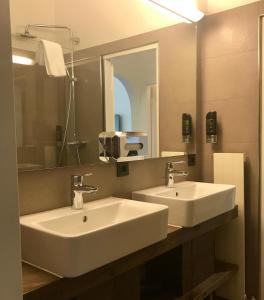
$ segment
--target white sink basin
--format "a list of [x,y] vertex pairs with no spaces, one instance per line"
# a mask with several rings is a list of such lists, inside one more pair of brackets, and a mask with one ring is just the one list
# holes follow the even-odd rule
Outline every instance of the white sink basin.
[[183,181],[185,182],[176,183],[173,188],[168,188],[164,186],[161,186],[139,191],[133,193],[133,199],[136,200],[160,204],[167,205],[169,208],[169,224],[187,227],[191,227],[231,210],[235,207],[235,194],[236,188],[232,185],[214,184],[197,182],[193,182]]
[[54,210],[26,216],[20,217],[22,245],[22,257],[24,261],[56,274],[63,277],[76,277],[113,261],[166,238],[167,234],[168,214],[168,209],[166,206],[147,203],[143,203],[136,201],[111,197],[104,199],[95,201],[85,204],[83,210],[73,210],[69,207]]

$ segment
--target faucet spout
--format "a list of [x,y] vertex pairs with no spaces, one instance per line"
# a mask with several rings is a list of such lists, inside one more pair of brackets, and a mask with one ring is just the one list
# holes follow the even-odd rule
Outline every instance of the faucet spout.
[[84,194],[89,194],[98,192],[99,188],[98,186],[87,185],[83,185],[81,186],[76,186],[74,189],[75,192],[78,192]]
[[187,177],[189,174],[189,172],[184,170],[177,170],[179,171],[174,171],[174,176]]
[[165,184],[168,188],[172,188],[174,185],[174,177],[187,177],[189,174],[189,172],[185,170],[177,170],[176,167],[177,166],[181,165],[186,164],[186,161],[179,161],[175,162],[170,162],[166,164]]
[[83,183],[84,177],[93,175],[91,174],[85,174],[83,175],[75,175],[71,176],[71,204],[72,208],[78,210],[83,208],[83,194],[94,194],[98,192],[99,188],[98,186],[88,185],[87,185]]

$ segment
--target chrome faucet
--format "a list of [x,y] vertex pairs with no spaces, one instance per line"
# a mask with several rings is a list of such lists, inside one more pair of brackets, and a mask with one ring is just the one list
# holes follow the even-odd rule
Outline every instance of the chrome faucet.
[[185,170],[177,170],[176,167],[177,166],[181,165],[186,164],[186,161],[179,161],[175,162],[168,162],[166,165],[165,183],[165,184],[168,188],[172,188],[174,185],[174,177],[187,177],[189,173]]
[[94,174],[89,173],[88,174],[80,175],[72,175],[71,178],[71,205],[73,209],[78,210],[83,208],[83,194],[92,194],[96,193],[99,189],[99,187],[97,186],[85,185],[83,182],[85,177],[91,176]]

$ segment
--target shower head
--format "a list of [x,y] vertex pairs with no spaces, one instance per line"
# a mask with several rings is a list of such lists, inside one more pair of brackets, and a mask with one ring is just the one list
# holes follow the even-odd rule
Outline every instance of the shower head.
[[22,38],[33,39],[37,38],[37,37],[33,35],[27,30],[25,30],[25,32],[18,35]]

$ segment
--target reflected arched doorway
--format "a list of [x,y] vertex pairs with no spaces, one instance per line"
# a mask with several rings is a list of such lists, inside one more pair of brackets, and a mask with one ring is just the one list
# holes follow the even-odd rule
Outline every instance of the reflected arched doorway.
[[130,131],[132,130],[132,126],[131,105],[130,98],[128,92],[128,91],[125,85],[121,80],[116,77],[114,77],[114,96],[115,102],[114,106],[115,116],[115,130],[118,131]]

